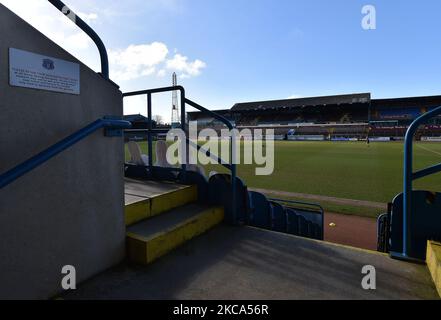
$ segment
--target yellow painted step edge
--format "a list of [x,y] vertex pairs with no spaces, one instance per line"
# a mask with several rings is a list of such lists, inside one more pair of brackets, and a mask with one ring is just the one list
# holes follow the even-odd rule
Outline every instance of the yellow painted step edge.
[[155,216],[180,206],[194,202],[197,200],[197,186],[193,185],[188,187],[170,192],[137,202],[125,206],[125,222],[126,226],[130,226],[145,219]]
[[152,262],[189,240],[207,231],[224,220],[224,211],[223,207],[212,207],[168,230],[156,234],[148,238],[143,237],[133,233],[127,232],[127,253],[130,260],[140,264],[146,265]]
[[441,298],[441,243],[438,242],[428,241],[427,250],[427,255],[426,262],[439,295]]

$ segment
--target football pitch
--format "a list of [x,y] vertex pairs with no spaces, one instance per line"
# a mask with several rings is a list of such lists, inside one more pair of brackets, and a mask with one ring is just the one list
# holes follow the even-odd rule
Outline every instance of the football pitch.
[[[321,204],[328,211],[374,217],[386,211],[375,206],[363,205],[354,205],[354,203],[344,203],[344,199],[360,200],[385,204],[391,201],[395,195],[402,191],[403,159],[403,144],[399,142],[380,143],[372,143],[368,145],[362,142],[301,142],[281,141],[275,143],[275,166],[273,174],[269,176],[255,176],[255,165],[238,165],[238,174],[250,188],[257,188],[272,191],[283,191],[283,197],[273,193],[267,194],[273,197],[314,202]],[[414,146],[414,170],[421,169],[441,162],[441,143],[430,143],[416,142]],[[441,191],[441,173],[415,181],[414,188],[435,191]],[[207,165],[206,171],[228,172],[219,165]],[[143,152],[147,154],[147,144],[143,141],[140,145]],[[314,201],[305,195],[314,195]],[[286,192],[296,194],[287,196]],[[329,197],[337,198],[335,201]]]

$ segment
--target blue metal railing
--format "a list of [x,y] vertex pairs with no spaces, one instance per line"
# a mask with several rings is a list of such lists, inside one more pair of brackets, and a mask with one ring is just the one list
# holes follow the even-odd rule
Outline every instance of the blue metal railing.
[[[158,93],[170,92],[175,91],[180,91],[181,97],[181,101],[185,101],[185,89],[181,86],[177,86],[173,87],[166,87],[150,89],[131,92],[123,93],[123,98],[142,95],[147,95],[147,118],[149,119],[148,130],[147,128],[148,145],[149,163],[148,165],[150,169],[153,168],[153,156],[152,158],[153,150],[153,146],[152,133],[154,133],[156,129],[153,129],[152,118],[152,95]],[[181,110],[181,119],[185,119],[185,105]],[[182,170],[183,174],[185,177],[186,167],[186,163],[182,163]],[[181,124],[181,129],[187,134],[185,126]]]
[[[141,95],[147,95],[147,117],[149,120],[149,128],[147,129],[149,161],[149,169],[153,168],[153,156],[152,158],[153,150],[152,134],[156,131],[152,127],[152,99],[151,101],[152,94],[159,93],[178,91],[180,92],[181,102],[181,128],[184,132],[186,137],[188,138],[188,129],[185,122],[186,116],[186,106],[187,104],[202,112],[211,116],[226,125],[230,130],[234,131],[235,127],[231,122],[222,116],[210,110],[205,108],[185,97],[185,89],[181,86],[174,86],[170,87],[166,87],[124,93],[122,98]],[[230,158],[228,162],[217,157],[217,156],[207,153],[207,155],[211,157],[230,170],[232,178],[232,209],[233,221],[236,222],[237,213],[236,202],[236,181],[237,173],[235,157],[236,141],[232,133],[230,140]],[[182,172],[185,178],[186,166],[185,161],[182,165]],[[186,139],[187,154],[189,150],[190,140]],[[191,147],[195,147],[199,150],[205,151],[199,146],[193,146]]]
[[109,67],[108,56],[107,51],[103,42],[96,32],[85,22],[60,0],[48,0],[49,2],[65,15],[69,18],[81,29],[93,40],[97,47],[99,51],[101,60],[101,73],[103,77],[107,80],[109,79]]
[[[71,135],[67,137],[43,151],[6,172],[0,175],[0,189],[8,185],[22,176],[36,168],[70,147],[82,140],[99,129],[103,128],[108,129],[123,129],[131,127],[131,123],[127,121],[103,118],[95,121]],[[115,134],[109,134],[109,136],[115,136]]]
[[404,156],[403,202],[403,248],[401,254],[394,254],[398,257],[405,259],[411,259],[408,255],[411,246],[409,234],[411,231],[410,225],[411,225],[412,192],[413,188],[413,181],[441,171],[441,163],[431,167],[413,173],[413,142],[414,136],[420,125],[425,123],[430,119],[435,117],[441,114],[441,107],[438,107],[422,115],[413,122],[408,129],[405,137]]

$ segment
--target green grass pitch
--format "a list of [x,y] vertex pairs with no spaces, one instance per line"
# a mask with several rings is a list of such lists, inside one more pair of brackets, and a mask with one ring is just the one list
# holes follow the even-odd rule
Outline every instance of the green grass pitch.
[[[275,168],[273,174],[269,176],[255,176],[255,165],[238,165],[238,174],[246,183],[249,187],[342,198],[387,203],[402,190],[403,160],[403,144],[398,142],[368,144],[361,142],[298,142],[282,141],[275,143]],[[419,142],[414,144],[414,169],[417,170],[441,162],[441,143],[425,143]],[[340,205],[324,201],[320,202],[327,210],[349,214],[361,215],[374,217],[383,212],[378,209]],[[415,181],[414,188],[435,191],[441,191],[441,173]],[[228,172],[219,165],[210,165],[206,167],[207,173],[212,170],[220,172]],[[147,143],[141,142],[141,149],[147,154]],[[298,197],[292,199],[305,200]]]

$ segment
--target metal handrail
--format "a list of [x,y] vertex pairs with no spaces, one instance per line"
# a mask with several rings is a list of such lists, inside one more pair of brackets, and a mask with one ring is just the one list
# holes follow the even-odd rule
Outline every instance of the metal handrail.
[[96,32],[84,21],[78,16],[67,6],[63,2],[59,0],[47,0],[55,7],[70,19],[81,29],[93,40],[97,47],[100,55],[101,61],[101,73],[103,77],[107,80],[109,79],[109,64],[107,51],[105,46],[103,42]]
[[[236,220],[237,214],[236,209],[236,183],[237,173],[235,153],[236,151],[236,140],[234,134],[235,127],[231,122],[224,117],[212,111],[207,109],[192,101],[186,98],[183,100],[185,101],[184,106],[187,104],[202,112],[210,115],[221,122],[225,124],[232,132],[230,139],[230,168],[227,168],[231,171],[232,181],[232,219],[234,224],[238,223]],[[218,158],[218,162],[222,164],[223,160]]]
[[203,113],[206,113],[212,116],[216,119],[220,121],[226,125],[230,130],[233,130],[234,128],[233,124],[228,120],[224,117],[210,110],[205,108],[194,102],[186,98],[185,101],[188,104],[197,109]]
[[398,257],[406,259],[411,259],[408,255],[411,248],[409,233],[410,233],[410,220],[412,200],[413,181],[420,178],[436,173],[441,171],[441,163],[437,165],[413,173],[413,138],[420,125],[426,123],[428,120],[441,114],[441,107],[438,107],[422,115],[413,122],[408,129],[405,137],[404,156],[403,198],[403,252],[399,254],[394,254]]
[[212,159],[217,162],[217,164],[221,165],[226,168],[226,169],[231,170],[231,165],[229,164],[224,160],[213,154],[208,150],[205,149],[196,143],[195,143],[189,139],[187,139],[188,144],[192,147],[204,153],[205,153],[206,156],[211,158]]
[[[235,129],[234,125],[228,120],[222,116],[186,98],[184,86],[170,86],[170,87],[166,87],[143,90],[123,93],[123,98],[128,97],[142,95],[147,95],[147,116],[149,120],[148,137],[148,149],[149,155],[152,155],[152,135],[153,127],[152,129],[151,96],[152,94],[173,91],[180,91],[182,107],[181,108],[181,128],[185,133],[188,138],[188,132],[185,121],[186,117],[185,109],[187,104],[204,113],[209,115],[222,122],[231,130]],[[230,154],[230,165],[225,164],[225,161],[214,155],[209,155],[211,158],[215,157],[218,162],[231,171],[232,181],[232,210],[233,220],[236,224],[236,186],[237,170],[235,160],[235,153],[236,143],[234,135],[231,135]],[[153,156],[149,156],[149,167],[153,168],[152,160]],[[186,171],[186,166],[185,162],[182,166],[182,169],[184,176]],[[189,146],[190,140],[186,138],[187,147]]]
[[[184,87],[180,86],[168,86],[170,87],[165,87],[149,89],[130,92],[123,93],[122,97],[124,98],[129,97],[141,95],[147,95],[147,117],[149,121],[147,132],[148,138],[149,168],[153,168],[153,157],[151,156],[153,153],[153,147],[152,134],[153,130],[152,121],[152,94],[174,91],[180,91],[181,101],[185,101],[185,91]],[[186,172],[186,165],[184,162],[182,165],[182,173],[185,178]],[[181,119],[185,119],[185,105],[181,110]],[[182,130],[187,133],[185,126],[185,124],[182,124]]]
[[112,129],[123,129],[131,127],[131,123],[127,121],[102,118],[95,121],[58,142],[36,155],[18,165],[4,173],[0,175],[0,189],[8,185],[27,173],[31,171],[57,155],[85,138],[99,129],[103,128]]

